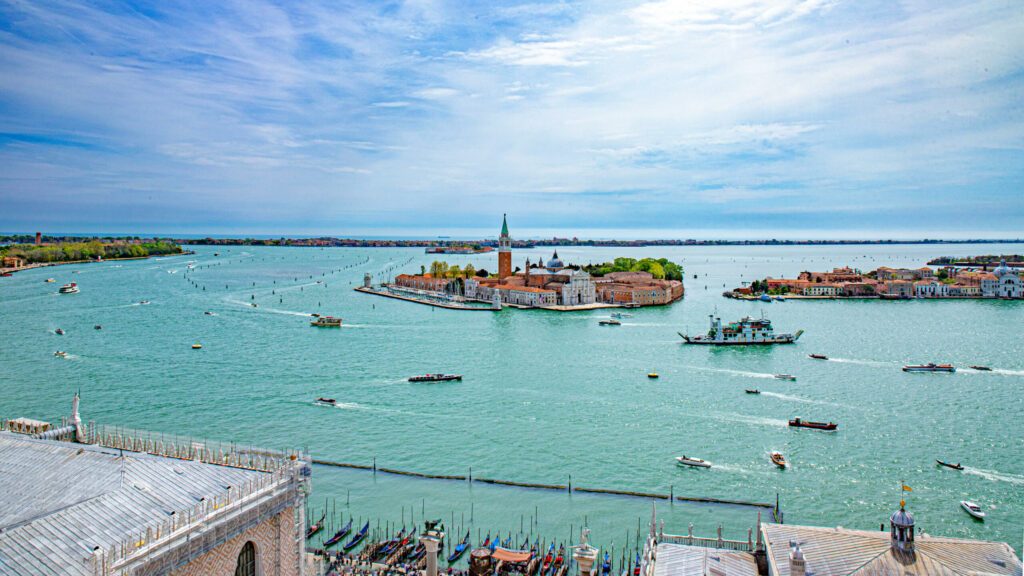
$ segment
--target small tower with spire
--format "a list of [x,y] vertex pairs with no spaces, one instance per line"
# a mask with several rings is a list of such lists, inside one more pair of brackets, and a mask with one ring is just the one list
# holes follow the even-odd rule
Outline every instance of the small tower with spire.
[[891,515],[890,522],[890,542],[893,550],[909,554],[915,553],[914,534],[915,524],[913,515],[905,510],[906,501],[901,499],[900,504],[900,509]]
[[503,214],[503,222],[500,236],[498,242],[499,247],[498,262],[498,276],[500,280],[512,276],[512,265],[511,242],[507,222],[507,214]]

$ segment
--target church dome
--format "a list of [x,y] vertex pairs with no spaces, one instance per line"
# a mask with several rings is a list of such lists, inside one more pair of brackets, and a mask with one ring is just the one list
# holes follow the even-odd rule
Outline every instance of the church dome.
[[1007,266],[1006,261],[1002,260],[999,267],[995,268],[992,273],[998,277],[1011,274],[1012,272],[1011,268]]
[[564,264],[559,258],[556,251],[555,251],[552,258],[547,262],[546,267],[550,269],[556,269],[563,268]]
[[894,526],[901,527],[909,527],[914,526],[914,519],[912,514],[906,511],[902,508],[891,515],[891,522]]

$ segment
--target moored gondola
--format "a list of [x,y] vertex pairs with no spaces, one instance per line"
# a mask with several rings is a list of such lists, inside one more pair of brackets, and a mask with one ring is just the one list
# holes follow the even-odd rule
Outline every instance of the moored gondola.
[[470,532],[467,530],[466,534],[461,542],[455,546],[452,552],[447,559],[448,563],[455,563],[465,552],[469,548]]
[[307,528],[306,535],[306,539],[308,539],[320,531],[323,527],[326,516],[326,512],[324,512],[320,520],[312,524]]
[[324,549],[329,548],[335,545],[347,536],[352,531],[352,519],[350,519],[348,523],[339,530],[330,538],[323,543]]
[[355,534],[350,541],[343,546],[343,550],[347,552],[353,549],[357,546],[366,538],[369,528],[369,521],[367,521],[357,534]]

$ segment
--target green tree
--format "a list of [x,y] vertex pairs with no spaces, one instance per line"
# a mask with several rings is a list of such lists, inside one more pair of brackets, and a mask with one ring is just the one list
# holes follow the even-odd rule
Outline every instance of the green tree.
[[476,274],[476,270],[474,266],[469,262],[463,270],[463,275],[467,278],[471,278]]

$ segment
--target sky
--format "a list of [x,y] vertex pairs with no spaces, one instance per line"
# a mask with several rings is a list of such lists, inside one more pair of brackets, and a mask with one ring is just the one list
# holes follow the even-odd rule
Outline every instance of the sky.
[[0,0],[0,231],[412,236],[487,231],[495,235],[506,212],[514,235],[665,238],[1024,237],[1024,8],[1020,1],[660,0],[630,2],[345,2],[287,1],[159,2]]

